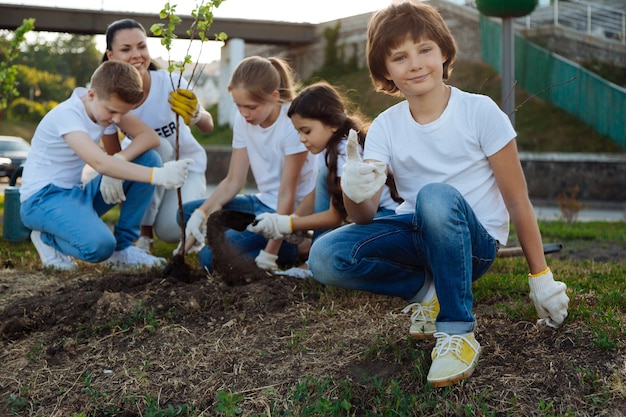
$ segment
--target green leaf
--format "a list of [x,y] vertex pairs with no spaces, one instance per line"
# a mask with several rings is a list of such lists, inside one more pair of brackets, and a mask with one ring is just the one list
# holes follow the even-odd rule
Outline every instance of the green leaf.
[[152,33],[156,36],[161,36],[163,32],[163,24],[161,23],[154,23],[150,28],[151,33]]

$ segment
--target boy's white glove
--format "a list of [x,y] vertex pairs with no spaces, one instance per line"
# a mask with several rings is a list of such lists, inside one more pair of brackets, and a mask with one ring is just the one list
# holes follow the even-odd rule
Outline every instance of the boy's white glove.
[[540,318],[537,323],[546,325],[553,328],[559,328],[568,314],[568,308],[569,298],[566,294],[566,284],[559,281],[554,281],[552,273],[549,268],[537,275],[533,275],[529,274],[530,298],[532,299],[538,314]]
[[262,249],[259,254],[255,259],[256,265],[261,269],[273,272],[279,270],[276,260],[278,259],[278,255],[269,254]]
[[200,208],[196,208],[185,225],[186,229],[186,233],[187,237],[192,236],[196,239],[197,242],[204,243],[206,239],[207,227],[206,223],[207,217],[205,213]]
[[201,106],[195,94],[192,90],[179,88],[177,90],[171,92],[168,101],[172,110],[184,119],[185,124],[190,125],[194,125],[199,122],[201,115]]
[[[114,178],[104,175],[102,175],[100,187],[100,191],[104,201],[107,204],[116,204],[120,203],[126,200],[123,188],[123,180]],[[116,153],[112,157],[126,161],[126,159],[121,153]]]
[[168,189],[180,188],[186,180],[188,173],[188,167],[193,163],[193,159],[184,159],[180,160],[167,162],[161,167],[153,167],[150,179],[150,183],[156,185],[161,185]]
[[114,178],[104,175],[102,175],[100,186],[100,191],[102,196],[105,203],[110,205],[120,203],[126,200],[123,187],[123,180]]
[[343,172],[341,178],[341,187],[344,194],[357,204],[373,197],[385,183],[387,177],[385,173],[386,164],[379,162],[365,163],[359,154],[358,148],[357,132],[351,129],[349,133],[346,148],[346,162],[343,167]]
[[293,229],[292,224],[292,217],[288,215],[283,215],[275,213],[263,213],[256,217],[254,222],[246,227],[249,231],[263,235],[266,239],[282,239],[284,234],[285,235],[292,233]]

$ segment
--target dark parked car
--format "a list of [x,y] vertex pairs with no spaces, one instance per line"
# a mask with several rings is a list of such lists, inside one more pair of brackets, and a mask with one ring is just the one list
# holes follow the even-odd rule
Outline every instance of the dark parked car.
[[0,177],[10,177],[17,168],[25,162],[27,154],[30,148],[30,144],[22,138],[15,136],[0,136]]

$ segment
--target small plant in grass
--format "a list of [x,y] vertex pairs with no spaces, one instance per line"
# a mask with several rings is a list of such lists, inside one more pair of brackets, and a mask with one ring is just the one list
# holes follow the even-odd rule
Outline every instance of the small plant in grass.
[[303,343],[306,338],[306,334],[304,330],[300,330],[296,331],[292,331],[287,345],[289,349],[295,350],[299,350],[304,352],[307,350]]
[[345,381],[341,381],[338,383],[331,378],[321,380],[311,376],[307,376],[303,382],[298,383],[292,391],[291,396],[293,403],[293,415],[303,416],[348,416],[353,415],[350,411],[354,409],[352,391],[349,383]]
[[146,405],[143,416],[144,415],[147,417],[172,417],[183,416],[188,417],[197,416],[195,407],[185,404],[177,406],[172,405],[168,405],[163,409],[159,404],[158,398],[153,398],[149,396],[145,396]]
[[42,354],[45,343],[44,341],[39,341],[38,343],[32,346],[26,354],[26,356],[29,360],[34,361],[38,360]]
[[139,300],[136,304],[135,308],[126,319],[119,319],[119,326],[124,330],[136,329],[138,332],[145,331],[149,333],[154,333],[159,323],[154,310],[145,306],[143,300]]
[[225,391],[218,391],[216,394],[216,402],[215,411],[222,413],[227,417],[231,417],[242,414],[243,410],[238,404],[244,399],[243,395],[235,392]]
[[584,207],[582,203],[577,200],[578,195],[580,190],[578,184],[570,190],[560,193],[557,197],[558,205],[564,219],[567,223],[571,223],[577,219],[580,212]]
[[27,398],[21,396],[14,393],[11,393],[6,401],[8,408],[13,414],[17,414],[29,410],[30,404]]

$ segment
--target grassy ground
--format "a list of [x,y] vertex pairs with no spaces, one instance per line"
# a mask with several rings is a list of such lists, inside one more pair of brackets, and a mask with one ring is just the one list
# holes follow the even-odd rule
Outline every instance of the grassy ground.
[[[314,282],[274,276],[240,286],[225,286],[219,273],[209,277],[196,270],[197,280],[190,284],[161,277],[159,270],[120,274],[95,265],[82,265],[75,274],[42,270],[31,243],[10,243],[0,238],[0,259],[5,267],[0,273],[0,415],[35,416],[394,416],[559,416],[575,417],[618,416],[626,414],[626,369],[624,365],[626,306],[624,287],[626,280],[626,223],[540,223],[545,242],[562,242],[564,250],[548,257],[557,279],[568,283],[569,317],[559,331],[536,326],[536,312],[528,298],[527,269],[522,258],[497,259],[492,269],[474,285],[474,312],[478,320],[477,337],[484,349],[474,376],[450,388],[434,389],[425,383],[432,343],[408,338],[408,323],[401,300],[323,286]],[[169,258],[173,248],[159,246],[154,252]],[[509,244],[517,244],[514,233]],[[186,261],[195,266],[193,256]]]

